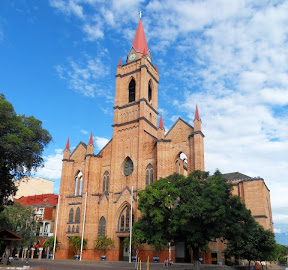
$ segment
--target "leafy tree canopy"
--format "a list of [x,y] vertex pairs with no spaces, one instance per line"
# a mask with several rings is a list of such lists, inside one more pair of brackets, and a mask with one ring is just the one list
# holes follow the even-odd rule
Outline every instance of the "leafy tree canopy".
[[[3,211],[1,212],[0,213],[0,227],[2,228],[9,229],[16,233],[20,235],[23,239],[22,241],[14,241],[13,245],[17,248],[18,247],[28,246],[29,242],[32,223],[31,220],[31,208],[25,207],[20,204],[21,203],[15,202],[14,201],[13,205],[5,206]],[[37,239],[34,235],[33,241],[34,241],[38,240]],[[33,228],[34,230],[35,228],[35,224]]]
[[[199,251],[205,249],[209,241],[222,237],[229,240],[237,239],[238,234],[244,234],[249,226],[254,227],[255,223],[250,211],[246,209],[245,205],[241,202],[239,197],[231,196],[232,185],[225,180],[218,170],[211,177],[207,172],[195,171],[187,177],[181,175],[175,174],[159,180],[149,186],[144,190],[139,192],[139,202],[138,207],[142,214],[141,218],[133,224],[133,237],[139,242],[161,247],[165,246],[170,241],[185,241],[192,251],[193,249],[194,263],[198,264]],[[265,237],[261,234],[263,242]]]
[[42,122],[32,116],[28,117],[24,115],[17,115],[11,103],[6,100],[3,94],[0,94],[0,177],[1,181],[0,192],[0,211],[2,211],[4,206],[9,200],[9,195],[15,195],[16,189],[12,179],[20,179],[25,176],[30,175],[31,171],[34,170],[43,165],[43,160],[41,156],[44,149],[52,139],[51,136],[47,130],[42,128]]

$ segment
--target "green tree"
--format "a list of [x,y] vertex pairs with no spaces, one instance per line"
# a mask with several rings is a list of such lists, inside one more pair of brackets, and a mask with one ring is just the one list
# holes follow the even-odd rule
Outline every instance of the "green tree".
[[43,160],[41,156],[44,149],[51,140],[51,136],[48,131],[42,128],[42,122],[32,116],[28,117],[24,115],[17,115],[11,103],[6,100],[3,94],[0,94],[0,177],[1,181],[0,192],[0,212],[4,209],[4,205],[8,203],[10,195],[15,195],[16,189],[12,179],[20,179],[25,176],[29,175],[34,170],[43,165]]
[[[32,212],[31,214],[32,209],[21,205],[20,203],[16,202],[15,201],[12,205],[6,206],[5,206],[3,211],[1,212],[0,213],[0,227],[3,228],[9,229],[15,232],[20,235],[23,239],[22,241],[15,241],[13,242],[14,248],[18,248],[22,247],[27,246],[29,245],[31,229],[31,226],[33,226],[32,230],[35,232],[37,230],[37,226],[33,225],[31,218]],[[34,232],[33,234],[33,238],[32,240],[33,242],[37,240],[36,234]]]
[[195,171],[187,177],[175,174],[159,180],[149,186],[143,191],[139,192],[139,202],[138,207],[142,214],[141,218],[135,223],[133,228],[141,236],[140,240],[153,245],[167,245],[168,241],[181,241],[185,240],[188,246],[193,252],[195,269],[199,269],[199,251],[206,249],[207,245],[210,240],[224,236],[225,232],[227,216],[232,187],[222,176],[218,170],[214,175],[208,178],[208,172]]
[[265,230],[262,226],[253,219],[246,222],[247,223],[242,223],[242,231],[238,230],[236,235],[229,240],[227,245],[226,254],[234,256],[241,259],[248,259],[250,265],[251,260],[256,261],[273,260],[277,258],[277,254],[274,252],[277,248],[273,233],[269,230]]
[[[73,236],[69,238],[69,244],[72,248],[74,253],[74,255],[80,255],[81,243],[81,237],[77,236]],[[85,238],[83,238],[83,249],[86,249],[87,247],[87,239]]]

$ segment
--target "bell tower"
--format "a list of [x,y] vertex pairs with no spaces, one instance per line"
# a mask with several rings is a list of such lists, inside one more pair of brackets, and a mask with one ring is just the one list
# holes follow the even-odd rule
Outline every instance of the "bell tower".
[[153,127],[153,135],[157,136],[158,94],[159,75],[157,69],[152,63],[152,56],[147,44],[145,35],[141,19],[140,18],[132,46],[126,60],[126,63],[122,65],[120,60],[117,67],[116,76],[116,80],[115,95],[113,133],[115,133],[115,128],[137,122],[143,122],[147,125]]

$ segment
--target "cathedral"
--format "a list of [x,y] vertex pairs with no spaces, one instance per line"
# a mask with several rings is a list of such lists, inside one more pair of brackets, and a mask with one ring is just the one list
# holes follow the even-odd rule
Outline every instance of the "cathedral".
[[[99,236],[107,236],[114,240],[115,246],[107,252],[107,260],[126,260],[129,255],[128,249],[124,246],[124,239],[130,237],[130,219],[137,220],[141,214],[137,207],[137,193],[159,179],[175,173],[186,175],[195,170],[204,170],[204,135],[201,130],[201,120],[197,106],[195,104],[195,117],[193,127],[180,117],[167,133],[165,133],[162,117],[158,114],[158,90],[159,76],[157,65],[153,64],[151,52],[148,47],[141,19],[140,18],[130,52],[123,65],[120,58],[116,71],[116,76],[113,130],[113,137],[99,153],[95,154],[92,133],[88,145],[81,141],[71,154],[69,147],[69,138],[64,152],[60,190],[59,215],[57,223],[57,239],[61,242],[60,249],[56,251],[55,259],[65,259],[74,257],[73,251],[69,245],[69,237],[78,236],[88,239],[87,247],[82,254],[82,260],[100,260],[99,251],[95,250],[94,243]],[[186,261],[187,253],[184,247],[184,243],[179,243],[172,251],[172,260]],[[244,193],[241,183],[246,185],[238,179],[235,183],[234,193]],[[153,251],[146,249],[139,252],[143,259],[148,257],[153,258]],[[163,250],[160,260],[168,256],[168,250]],[[264,195],[270,199],[269,190]],[[258,215],[263,219],[263,214]]]

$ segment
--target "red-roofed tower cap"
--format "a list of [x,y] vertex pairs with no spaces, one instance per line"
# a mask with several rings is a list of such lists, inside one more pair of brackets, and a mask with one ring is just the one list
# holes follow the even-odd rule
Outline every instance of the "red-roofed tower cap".
[[155,68],[155,69],[158,73],[158,67],[156,63]]
[[164,128],[162,115],[160,115],[159,128],[165,129]]
[[90,140],[89,138],[89,143],[87,144],[92,145],[93,145],[93,136],[91,131]]
[[70,146],[69,145],[69,137],[66,144],[65,150],[69,150]]
[[118,66],[122,66],[121,59],[120,57],[118,64]]
[[200,120],[199,112],[198,111],[198,107],[196,103],[195,119]]
[[145,35],[141,19],[140,18],[138,25],[134,39],[133,43],[132,44],[133,48],[138,52],[142,52],[143,53],[144,51],[148,52],[148,46],[147,44]]

